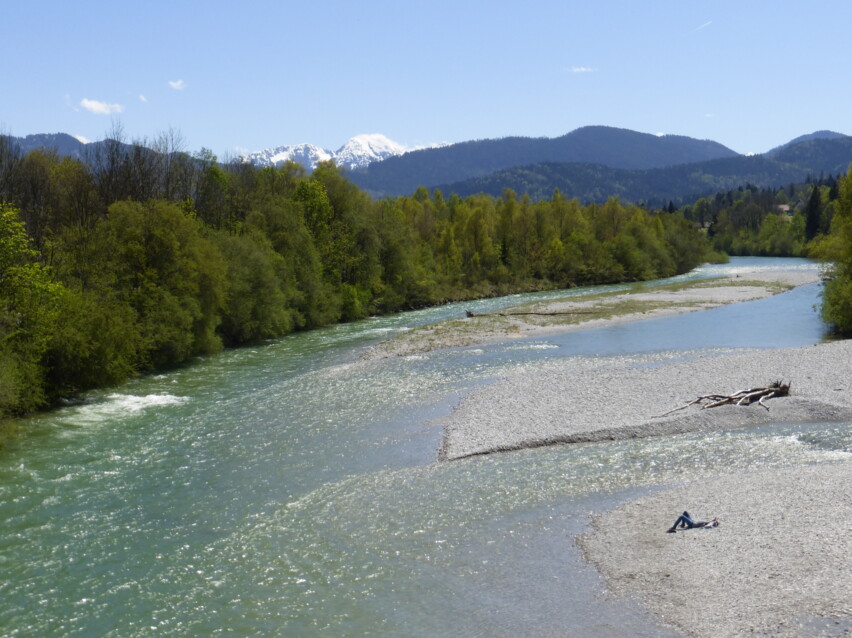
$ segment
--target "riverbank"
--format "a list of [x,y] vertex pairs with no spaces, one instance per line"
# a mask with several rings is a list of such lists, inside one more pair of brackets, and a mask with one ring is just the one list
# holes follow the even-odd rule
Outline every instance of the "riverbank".
[[484,314],[470,314],[466,317],[423,326],[372,347],[365,352],[364,359],[371,359],[424,354],[434,350],[487,344],[508,339],[536,337],[634,321],[668,316],[763,298],[802,285],[819,281],[817,269],[802,270],[741,269],[725,277],[660,285],[644,283],[635,284],[631,289],[605,293],[585,293],[581,290],[567,291],[564,298],[533,303]]
[[[852,376],[852,342],[844,341],[797,349],[718,349],[689,352],[671,351],[641,355],[606,357],[575,357],[550,362],[499,380],[466,395],[444,421],[444,437],[440,452],[441,460],[554,444],[654,436],[755,425],[780,421],[822,421],[852,418],[852,394],[846,384]],[[546,303],[550,309],[636,308],[637,304],[652,303],[653,310],[627,312],[566,325],[553,322],[528,326],[519,332],[538,335],[669,315],[759,298],[818,280],[817,270],[754,270],[737,272],[726,278],[579,298]],[[457,346],[461,342],[485,343],[497,337],[492,323],[484,323],[486,330],[457,329],[458,321],[426,327],[430,338],[408,334],[380,345],[381,356],[409,353],[419,348],[432,349]],[[729,394],[751,387],[769,385],[776,380],[792,383],[791,396],[769,401],[770,409],[727,406],[702,411],[698,406],[666,414],[700,396],[713,393]],[[528,321],[527,315],[520,315],[519,321]]]
[[[605,576],[610,593],[638,599],[663,621],[687,635],[837,636],[852,632],[852,608],[848,599],[852,578],[847,567],[852,551],[852,498],[852,454],[828,452],[825,463],[777,470],[741,471],[697,479],[686,474],[681,485],[656,492],[594,517],[591,531],[576,540],[585,556]],[[791,349],[722,349],[609,357],[577,357],[548,363],[499,380],[468,394],[446,420],[441,459],[451,460],[473,455],[552,444],[656,436],[754,426],[775,422],[852,421],[852,340]],[[727,394],[780,380],[792,383],[791,395],[767,400],[768,408],[727,406],[708,409],[695,405],[667,414],[704,394]],[[697,517],[720,517],[721,525],[716,530],[664,533],[685,508]],[[712,293],[733,303],[733,296],[718,285]],[[684,298],[675,291],[667,293],[674,305]],[[789,278],[785,285],[799,285]]]
[[[597,566],[606,579],[611,593],[637,598],[662,619],[689,636],[839,636],[852,634],[852,577],[849,567],[852,545],[849,513],[852,509],[852,464],[847,453],[845,461],[777,470],[734,474],[690,483],[630,502],[593,520],[593,531],[579,538],[579,544],[586,558]],[[709,530],[690,530],[669,534],[664,531],[686,507],[695,516],[720,518],[720,527]]]
[[[783,421],[802,422],[852,419],[852,341],[839,341],[803,348],[779,350],[720,350],[609,357],[578,357],[544,364],[524,373],[502,379],[467,394],[444,422],[445,434],[439,458],[450,460],[481,454],[562,443],[623,439],[743,427]],[[698,405],[660,416],[706,394],[731,394],[747,388],[768,385],[777,379],[791,383],[790,396],[767,400],[766,406],[723,406],[704,410]]]

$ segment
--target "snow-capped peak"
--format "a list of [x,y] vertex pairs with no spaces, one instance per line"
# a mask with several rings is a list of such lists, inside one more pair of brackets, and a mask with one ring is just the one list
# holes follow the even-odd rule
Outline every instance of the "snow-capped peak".
[[305,143],[301,144],[280,146],[250,153],[243,156],[243,160],[255,165],[263,167],[270,166],[276,166],[287,161],[294,161],[304,166],[310,170],[314,169],[319,162],[333,159],[333,153],[312,144]]
[[410,149],[380,134],[363,134],[354,137],[347,141],[333,156],[338,166],[342,166],[349,170],[363,168],[374,162],[383,160],[389,157],[403,154]]
[[425,147],[411,148],[394,141],[381,134],[362,134],[352,138],[334,152],[309,144],[287,145],[249,153],[242,156],[243,160],[258,166],[275,166],[289,160],[302,164],[307,170],[312,171],[320,161],[332,160],[338,165],[350,171],[367,167],[369,164]]

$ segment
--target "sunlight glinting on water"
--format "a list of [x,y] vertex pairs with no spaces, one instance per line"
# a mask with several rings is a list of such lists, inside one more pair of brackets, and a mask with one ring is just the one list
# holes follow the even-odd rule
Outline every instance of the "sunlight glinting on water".
[[[346,615],[349,623],[358,617],[365,632],[377,618],[386,617],[388,603],[414,605],[426,588],[446,588],[449,575],[503,574],[504,558],[495,559],[491,545],[506,542],[506,533],[523,543],[523,533],[517,529],[495,529],[495,520],[514,520],[515,513],[527,511],[536,521],[559,527],[559,516],[549,516],[562,503],[592,493],[614,493],[638,486],[675,482],[698,464],[709,477],[716,471],[781,466],[794,462],[819,462],[831,453],[800,443],[795,426],[788,426],[788,433],[768,437],[727,431],[707,437],[684,436],[639,442],[599,444],[529,451],[437,466],[381,472],[326,485],[256,520],[252,528],[225,540],[216,553],[229,566],[214,576],[226,581],[242,574],[265,574],[261,580],[242,582],[236,589],[247,592],[257,588],[279,599],[273,609],[286,604],[297,624],[310,622],[331,599],[350,610]],[[308,550],[294,554],[281,549],[289,545]],[[489,567],[489,560],[501,565]]]

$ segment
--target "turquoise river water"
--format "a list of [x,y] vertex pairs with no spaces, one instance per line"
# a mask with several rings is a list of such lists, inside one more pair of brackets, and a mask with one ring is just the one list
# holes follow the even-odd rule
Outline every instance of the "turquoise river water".
[[[456,304],[293,335],[256,347],[229,351],[164,374],[142,378],[24,421],[21,434],[0,452],[0,636],[566,636],[673,636],[632,602],[603,597],[604,585],[597,573],[581,560],[572,539],[588,527],[589,515],[694,473],[742,467],[779,467],[804,461],[820,462],[852,450],[849,423],[787,424],[698,435],[544,448],[442,463],[436,460],[442,432],[435,419],[448,413],[461,394],[500,375],[527,370],[558,357],[742,346],[789,347],[818,343],[826,333],[817,313],[818,283],[770,298],[708,311],[541,338],[378,361],[361,360],[365,347],[421,324],[463,315],[464,308],[484,312],[538,298],[566,296],[564,291]],[[746,259],[702,268],[678,279],[706,277],[750,267],[815,269],[808,261]]]

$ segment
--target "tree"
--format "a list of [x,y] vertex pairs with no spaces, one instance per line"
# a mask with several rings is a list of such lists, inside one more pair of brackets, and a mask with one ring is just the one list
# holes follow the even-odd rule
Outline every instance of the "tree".
[[707,222],[711,221],[711,210],[710,203],[707,199],[702,197],[695,204],[693,213],[695,221],[697,221],[700,227],[703,228]]
[[824,287],[822,313],[823,317],[839,334],[852,335],[852,166],[848,174],[840,180],[836,212],[833,217],[830,236],[816,245],[813,252],[817,257],[833,263],[829,278]]
[[105,213],[90,171],[84,163],[69,158],[65,158],[53,167],[51,177],[51,192],[50,213],[48,223],[51,233],[56,234],[68,227],[91,229],[96,221]]
[[27,231],[37,245],[41,245],[47,229],[50,206],[52,195],[51,188],[53,183],[51,177],[53,171],[59,160],[55,153],[39,150],[28,153],[23,159],[18,170],[17,201],[21,216],[26,225]]
[[206,154],[202,151],[203,168],[195,190],[195,207],[202,220],[212,227],[218,229],[226,226],[230,217],[228,199],[229,186],[228,181],[228,174],[217,165],[215,156],[208,150]]
[[222,313],[222,321],[219,331],[228,346],[257,341],[289,333],[298,325],[299,317],[293,305],[294,290],[290,287],[286,273],[286,264],[282,256],[275,252],[269,240],[262,233],[256,231],[240,235],[218,232],[212,237],[225,259],[227,270],[227,292]]
[[815,184],[812,189],[811,194],[805,207],[805,235],[807,240],[813,240],[819,232],[821,223],[822,207],[821,195],[819,186]]
[[129,191],[124,132],[120,122],[114,121],[111,129],[104,140],[89,148],[87,160],[92,170],[101,200],[107,205],[129,196]]
[[107,269],[113,274],[116,296],[135,310],[143,343],[141,360],[144,368],[155,368],[182,362],[195,355],[213,352],[221,348],[221,341],[215,331],[220,321],[226,287],[226,266],[221,254],[214,244],[203,237],[200,223],[174,203],[152,200],[146,203],[118,202],[110,207],[107,219],[98,225],[97,233],[104,261],[95,267]]
[[0,202],[7,201],[5,202],[15,201],[17,192],[17,183],[19,168],[23,158],[23,154],[19,145],[13,141],[11,137],[0,134]]
[[54,281],[48,269],[40,263],[38,251],[33,247],[17,210],[7,205],[0,204],[0,415],[28,411],[44,405],[47,399],[42,359],[48,349],[51,336],[57,321],[57,301],[63,291],[62,286]]

